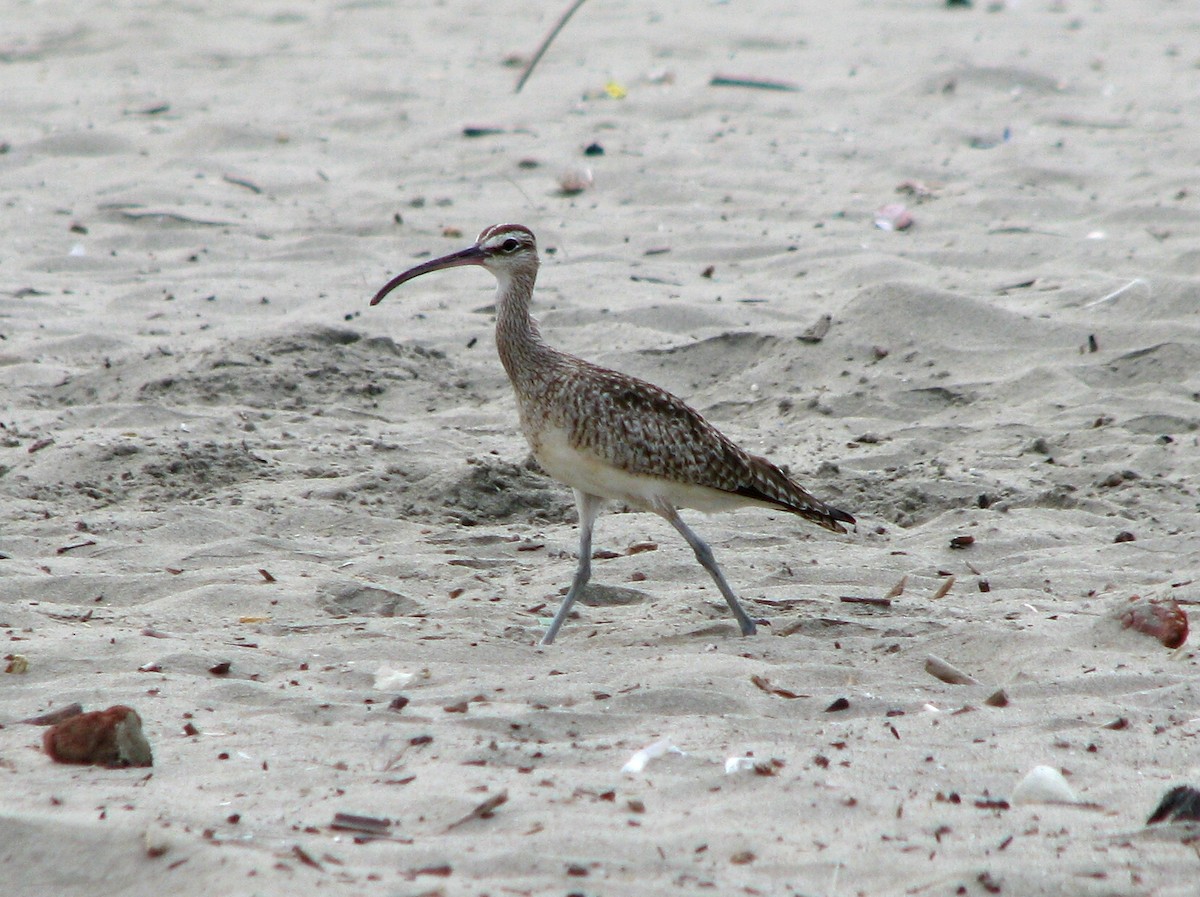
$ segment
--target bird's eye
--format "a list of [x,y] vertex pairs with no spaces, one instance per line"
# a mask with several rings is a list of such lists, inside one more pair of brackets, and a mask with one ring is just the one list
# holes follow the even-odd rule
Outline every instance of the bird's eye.
[[519,248],[520,244],[516,239],[510,238],[502,242],[501,249],[505,252],[514,252]]

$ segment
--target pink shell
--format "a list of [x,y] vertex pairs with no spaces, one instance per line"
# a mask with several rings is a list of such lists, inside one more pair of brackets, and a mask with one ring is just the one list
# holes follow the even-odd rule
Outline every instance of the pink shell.
[[874,224],[877,228],[890,231],[894,230],[898,231],[907,229],[914,224],[914,220],[904,204],[892,203],[882,207],[875,212]]

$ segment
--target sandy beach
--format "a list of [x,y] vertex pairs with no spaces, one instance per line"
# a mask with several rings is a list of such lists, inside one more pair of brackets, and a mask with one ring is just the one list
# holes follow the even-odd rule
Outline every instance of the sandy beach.
[[[820,895],[1194,895],[1197,826],[1144,824],[1169,787],[1200,784],[1198,661],[1191,641],[1174,650],[1120,621],[1134,595],[1193,614],[1200,590],[1200,184],[1196,179],[1200,12],[1193,3],[1029,0],[951,8],[938,1],[584,3],[516,94],[521,69],[567,4],[114,2],[104,8],[18,0],[0,21],[0,628],[0,859],[9,895]],[[533,309],[552,345],[671,389],[729,435],[859,521],[844,537],[768,509],[683,517],[708,541],[750,614],[769,622],[745,639],[685,542],[659,517],[612,506],[597,525],[592,588],[553,646],[536,644],[574,571],[578,535],[572,494],[533,463],[494,344],[492,277],[470,268],[421,277],[369,308],[371,294],[407,266],[467,246],[485,225],[519,221],[537,233],[543,262]],[[151,769],[55,764],[31,718],[72,705],[135,708],[155,756]],[[1014,800],[1018,782],[1040,764],[1063,773],[1075,803]],[[925,671],[932,654],[977,680],[954,686]],[[652,744],[660,754],[631,772],[629,759]]]

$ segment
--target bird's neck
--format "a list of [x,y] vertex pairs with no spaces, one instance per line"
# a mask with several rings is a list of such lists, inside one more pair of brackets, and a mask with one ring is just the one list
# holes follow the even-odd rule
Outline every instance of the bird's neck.
[[518,393],[525,391],[538,379],[539,370],[543,368],[546,357],[553,354],[553,350],[544,343],[537,325],[529,311],[536,275],[535,271],[516,272],[499,280],[496,297],[496,345],[502,364]]

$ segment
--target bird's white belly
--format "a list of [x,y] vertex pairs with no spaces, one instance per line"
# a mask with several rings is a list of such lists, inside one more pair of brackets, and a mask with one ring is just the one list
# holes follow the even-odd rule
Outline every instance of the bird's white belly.
[[560,428],[548,427],[539,432],[534,446],[535,457],[550,476],[580,491],[603,498],[627,502],[633,506],[649,509],[664,500],[676,508],[685,507],[708,512],[723,510],[757,503],[736,495],[712,488],[626,471],[614,466],[590,452],[571,447],[566,431]]

